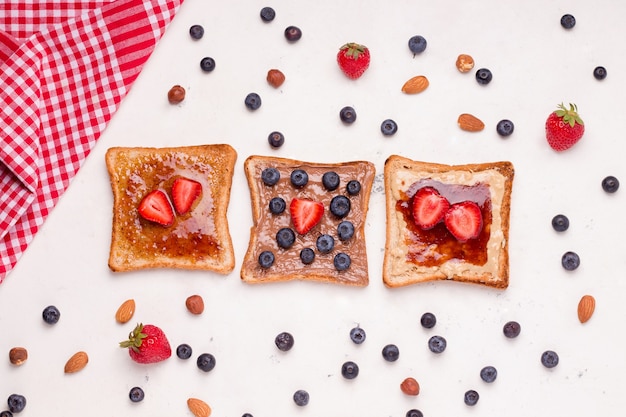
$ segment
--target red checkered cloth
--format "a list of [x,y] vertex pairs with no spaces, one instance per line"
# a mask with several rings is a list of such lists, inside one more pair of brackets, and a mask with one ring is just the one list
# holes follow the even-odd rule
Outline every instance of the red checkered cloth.
[[142,69],[183,0],[103,0],[99,1],[21,0],[2,0],[0,8],[0,283],[13,268],[79,169]]

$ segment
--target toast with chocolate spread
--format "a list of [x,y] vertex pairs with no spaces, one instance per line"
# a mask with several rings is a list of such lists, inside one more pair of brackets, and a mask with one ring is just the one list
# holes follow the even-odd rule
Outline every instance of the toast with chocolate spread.
[[299,279],[356,286],[367,286],[369,281],[365,234],[364,230],[370,195],[375,173],[374,165],[370,162],[356,161],[341,163],[314,163],[274,157],[251,156],[243,163],[250,190],[253,222],[250,232],[249,245],[242,264],[241,279],[248,283],[265,283]]
[[386,241],[383,265],[383,281],[389,288],[437,280],[450,280],[484,285],[501,289],[507,288],[509,281],[509,220],[514,169],[510,162],[479,163],[454,166],[416,161],[392,154],[386,161],[384,169],[384,180],[386,199]]
[[113,194],[113,214],[109,266],[112,271],[126,271],[150,268],[167,268],[207,270],[223,274],[231,272],[234,268],[234,253],[227,218],[233,172],[237,154],[230,145],[221,144],[166,148],[116,147],[108,150],[105,157]]

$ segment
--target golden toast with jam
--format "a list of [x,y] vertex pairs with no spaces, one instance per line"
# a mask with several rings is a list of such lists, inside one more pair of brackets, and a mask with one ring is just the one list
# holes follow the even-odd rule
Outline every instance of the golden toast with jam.
[[265,283],[300,279],[356,286],[365,286],[369,284],[365,236],[364,229],[375,172],[372,162],[356,161],[341,163],[312,163],[283,158],[250,156],[243,164],[250,191],[253,220],[248,248],[242,264],[241,277],[245,283]]
[[150,268],[169,268],[207,270],[225,274],[234,270],[234,253],[227,218],[233,172],[237,154],[230,145],[222,144],[164,148],[131,148],[117,147],[109,149],[106,154],[106,162],[114,199],[109,268],[114,271],[126,271]]
[[415,161],[393,154],[385,161],[384,178],[386,198],[386,241],[383,268],[383,281],[389,288],[437,280],[449,280],[480,284],[501,289],[507,288],[509,281],[509,256],[508,252],[510,203],[515,167],[509,162],[500,162],[458,165],[447,165]]

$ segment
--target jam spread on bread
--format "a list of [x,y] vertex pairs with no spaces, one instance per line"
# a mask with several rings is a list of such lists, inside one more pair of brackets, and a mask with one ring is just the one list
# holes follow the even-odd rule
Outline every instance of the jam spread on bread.
[[[140,165],[141,171],[128,176],[125,190],[128,197],[124,202],[123,212],[128,213],[124,230],[127,239],[136,242],[136,249],[146,256],[193,256],[199,259],[205,256],[214,256],[219,250],[215,234],[215,227],[212,219],[213,201],[210,193],[198,191],[210,189],[208,184],[212,168],[205,164],[190,164],[183,159],[183,155],[169,154],[145,158]],[[161,196],[166,196],[171,207],[169,212],[172,216],[170,222],[160,222],[143,215],[139,209],[146,198],[156,192]],[[181,209],[181,200],[185,200],[185,208]],[[162,198],[159,204],[164,204]]]
[[[476,265],[484,265],[487,261],[487,244],[490,237],[491,221],[492,217],[490,192],[488,184],[480,183],[469,185],[447,184],[430,179],[423,179],[412,184],[406,191],[402,192],[402,198],[396,202],[396,208],[403,216],[409,232],[405,236],[405,242],[408,248],[407,261],[423,266],[432,267],[441,265],[451,260],[461,260]],[[464,205],[477,206],[478,216],[476,233],[462,238],[452,230],[445,217],[448,211]],[[430,191],[446,202],[441,204],[432,203],[428,208],[435,212],[437,207],[442,207],[442,213],[430,224],[421,224],[415,219],[413,203],[420,190],[425,191]]]

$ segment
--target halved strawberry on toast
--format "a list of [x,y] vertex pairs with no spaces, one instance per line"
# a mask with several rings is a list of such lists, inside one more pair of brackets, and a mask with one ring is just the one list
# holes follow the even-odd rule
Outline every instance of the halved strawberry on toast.
[[173,203],[177,213],[181,215],[187,213],[192,207],[194,203],[202,193],[202,186],[199,182],[183,177],[179,177],[173,183],[171,192],[172,194]]
[[317,225],[322,218],[324,213],[324,205],[320,202],[307,199],[293,198],[290,204],[290,212],[293,224],[296,232],[302,235],[307,233],[316,225]]
[[444,216],[448,210],[450,204],[446,198],[440,195],[440,193],[433,187],[426,186],[417,191],[413,198],[412,209],[412,216],[415,223],[422,229],[427,230],[431,229],[444,219]]
[[474,201],[464,201],[452,205],[445,214],[444,221],[447,228],[450,232],[458,241],[463,242],[477,238],[481,233],[483,225],[483,220],[480,207]]
[[138,211],[141,217],[147,220],[167,227],[172,225],[174,221],[174,214],[169,200],[166,194],[161,190],[156,189],[150,192],[142,199],[138,207]]

